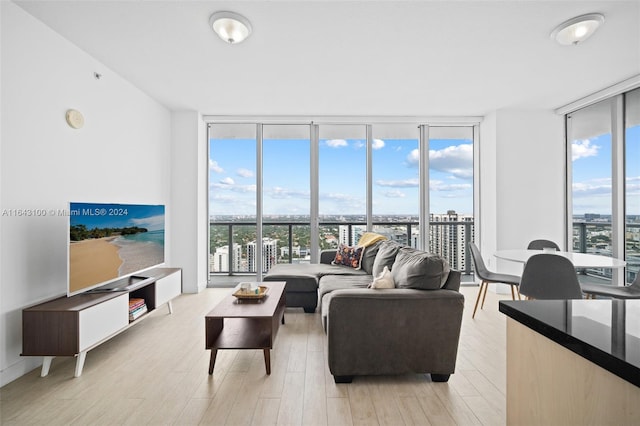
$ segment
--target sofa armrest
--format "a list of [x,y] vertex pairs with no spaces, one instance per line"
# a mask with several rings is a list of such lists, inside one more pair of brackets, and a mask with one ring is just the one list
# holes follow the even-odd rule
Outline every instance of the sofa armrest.
[[461,283],[461,272],[457,270],[450,270],[450,271],[446,281],[442,288],[443,289],[458,291],[459,291]]
[[464,295],[453,290],[373,289],[334,290],[329,301],[327,320],[328,348],[328,360],[331,373],[335,376],[346,376],[376,374],[395,374],[411,372],[449,374],[454,373],[464,305]]
[[327,250],[322,250],[320,253],[320,263],[323,264],[331,264],[331,262],[335,259],[335,255],[337,251],[336,249],[325,249]]

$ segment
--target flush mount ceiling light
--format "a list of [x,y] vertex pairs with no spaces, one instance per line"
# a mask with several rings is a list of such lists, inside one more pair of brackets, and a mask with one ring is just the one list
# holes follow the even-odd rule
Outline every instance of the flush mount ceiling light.
[[550,36],[551,38],[556,40],[559,44],[566,45],[576,45],[582,42],[591,36],[604,21],[604,15],[597,13],[593,13],[583,15],[567,20],[554,29]]
[[251,34],[252,28],[250,22],[244,17],[236,13],[227,11],[222,11],[212,14],[209,20],[209,24],[220,38],[226,42],[232,44],[239,43],[246,39]]

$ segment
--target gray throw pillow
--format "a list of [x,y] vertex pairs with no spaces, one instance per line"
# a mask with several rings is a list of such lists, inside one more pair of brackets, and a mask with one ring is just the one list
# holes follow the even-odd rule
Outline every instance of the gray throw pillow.
[[397,288],[407,288],[429,290],[440,289],[446,281],[450,270],[448,262],[440,256],[410,248],[401,248],[398,253],[395,261],[391,269],[393,279]]
[[391,241],[387,240],[380,243],[372,268],[372,274],[374,277],[378,276],[382,273],[384,266],[388,266],[391,270],[396,257],[396,255],[402,246],[398,243]]
[[361,260],[361,269],[369,274],[373,275],[372,270],[373,272],[373,265],[380,246],[383,241],[380,241],[368,246],[364,248],[364,253]]

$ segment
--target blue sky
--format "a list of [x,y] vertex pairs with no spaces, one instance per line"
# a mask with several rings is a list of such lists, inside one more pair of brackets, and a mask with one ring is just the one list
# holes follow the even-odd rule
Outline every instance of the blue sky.
[[[209,170],[210,176],[210,215],[255,215],[256,162],[254,139],[216,139],[211,142]],[[352,214],[365,214],[366,149],[364,140],[354,139],[320,140],[319,201],[321,215]],[[264,140],[263,151],[263,210],[265,215],[309,214],[309,141],[296,139],[280,140]],[[373,145],[373,215],[418,215],[419,209],[417,139],[375,139]],[[471,140],[431,140],[430,145],[430,167],[431,213],[444,213],[448,210],[455,210],[459,213],[473,214],[473,151]]]
[[[573,179],[572,183],[573,199],[573,215],[580,215],[587,213],[594,213],[610,215],[612,211],[612,192],[611,185],[612,167],[611,159],[612,151],[610,134],[606,134],[588,139],[574,140],[572,144],[572,159]],[[628,215],[640,215],[640,126],[636,126],[626,130],[626,165],[626,209]]]
[[[265,140],[263,154],[264,182],[264,213],[268,215],[294,214],[307,215],[309,211],[309,141],[295,139],[277,140]],[[418,186],[417,139],[375,139],[373,155],[373,214],[418,215]],[[219,139],[212,143],[210,165],[211,215],[255,215],[255,141],[251,139]],[[333,139],[320,142],[320,214],[363,214],[365,210],[365,153],[364,140],[352,139]],[[452,210],[465,214],[472,214],[473,162],[472,144],[470,140],[447,140],[430,140],[430,193],[431,213],[441,213]],[[573,214],[591,213],[611,214],[611,138],[608,134],[572,142],[573,192]],[[626,172],[627,192],[626,206],[628,214],[640,215],[640,125],[627,130]]]
[[77,225],[84,224],[88,229],[99,228],[119,228],[136,226],[148,229],[149,231],[164,230],[164,205],[143,205],[121,204],[87,203],[78,203],[72,202],[70,205],[70,225]]

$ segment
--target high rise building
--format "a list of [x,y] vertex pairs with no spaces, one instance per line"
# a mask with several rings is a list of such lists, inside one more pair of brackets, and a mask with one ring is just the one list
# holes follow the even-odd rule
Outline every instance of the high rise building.
[[365,230],[363,226],[353,225],[352,226],[346,225],[339,225],[339,242],[346,245],[355,245],[359,240]]
[[451,268],[463,271],[466,269],[468,263],[466,246],[468,242],[473,241],[474,225],[474,218],[470,215],[459,215],[455,211],[451,210],[444,214],[430,214],[429,240],[429,251],[433,253],[439,254],[448,259]]
[[[229,272],[229,246],[225,245],[217,248],[213,254],[210,254],[210,272]],[[232,271],[240,271],[241,263],[241,246],[238,244],[233,244],[232,257]]]
[[[277,263],[278,250],[277,246],[278,240],[265,237],[262,240],[263,253],[262,262],[262,271],[267,272],[271,267]],[[256,258],[257,254],[256,245],[256,240],[247,244],[247,260],[249,272],[257,272],[257,262]]]

